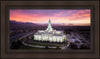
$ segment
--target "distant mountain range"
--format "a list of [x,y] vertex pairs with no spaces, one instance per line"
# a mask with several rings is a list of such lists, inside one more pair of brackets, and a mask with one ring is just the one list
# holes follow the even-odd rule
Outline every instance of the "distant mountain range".
[[[48,24],[35,23],[25,22],[26,23],[22,22],[11,21],[9,22],[10,24],[10,30],[22,30],[20,29],[25,30],[30,30],[37,29],[35,30],[39,29],[44,30],[47,28]],[[84,29],[85,30],[87,30],[85,29],[90,30],[90,26],[73,26],[73,24],[70,24],[66,25],[62,23],[63,24],[52,24],[52,27],[55,29],[60,30],[64,30],[70,28],[76,29],[75,28],[83,30]]]
[[[17,25],[30,26],[48,26],[48,23],[36,23],[26,22],[22,22],[14,21],[10,21],[10,25],[14,26],[12,25]],[[52,26],[78,26],[76,25],[75,25],[71,23],[67,24],[63,23],[51,23]],[[87,25],[89,24],[85,25],[85,26],[89,26]],[[82,26],[81,24],[80,26]],[[83,25],[84,25],[84,24],[83,23]]]
[[[20,25],[29,26],[27,25],[31,26],[29,25],[34,26],[47,26],[49,24],[47,23],[37,23],[25,22],[20,22],[14,21],[10,21],[10,25]],[[60,24],[50,24],[53,26],[66,26],[66,24],[62,23]]]

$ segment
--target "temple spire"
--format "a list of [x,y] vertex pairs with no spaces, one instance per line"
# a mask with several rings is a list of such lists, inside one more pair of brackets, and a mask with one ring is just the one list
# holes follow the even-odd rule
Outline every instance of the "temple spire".
[[51,24],[50,17],[49,20],[48,26],[46,30],[51,31],[53,30]]

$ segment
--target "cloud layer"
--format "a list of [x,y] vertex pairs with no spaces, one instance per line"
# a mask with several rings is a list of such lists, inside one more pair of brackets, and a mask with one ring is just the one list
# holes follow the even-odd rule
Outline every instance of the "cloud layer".
[[51,21],[53,23],[63,23],[67,25],[69,24],[80,25],[90,25],[90,9],[11,9],[10,12],[10,20],[13,20],[22,22],[26,22],[39,23],[48,23],[49,17]]

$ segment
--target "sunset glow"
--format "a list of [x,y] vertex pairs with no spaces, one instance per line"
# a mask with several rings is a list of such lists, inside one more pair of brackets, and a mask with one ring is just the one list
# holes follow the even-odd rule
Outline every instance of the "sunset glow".
[[68,25],[68,24],[79,25],[83,26],[86,25],[84,26],[90,25],[90,18],[91,20],[90,13],[90,9],[10,9],[10,15],[9,19],[12,20],[21,22],[25,22],[38,23],[48,23],[49,17],[52,23],[62,23]]

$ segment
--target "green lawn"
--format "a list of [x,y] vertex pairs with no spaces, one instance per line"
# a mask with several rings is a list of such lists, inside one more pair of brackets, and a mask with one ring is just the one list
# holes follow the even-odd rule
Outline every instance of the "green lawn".
[[[44,50],[46,48],[30,47],[30,46],[21,45],[19,49],[41,49],[41,50]],[[59,50],[55,48],[48,48],[49,50]],[[60,48],[59,49],[60,49]]]
[[45,48],[41,48],[33,47],[22,45],[21,44],[20,49],[43,49]]
[[24,42],[31,45],[34,45],[45,46],[57,47],[58,46],[62,47],[67,45],[68,44],[61,45],[63,44],[53,45],[49,45],[53,43],[48,44],[44,43],[34,43]]

